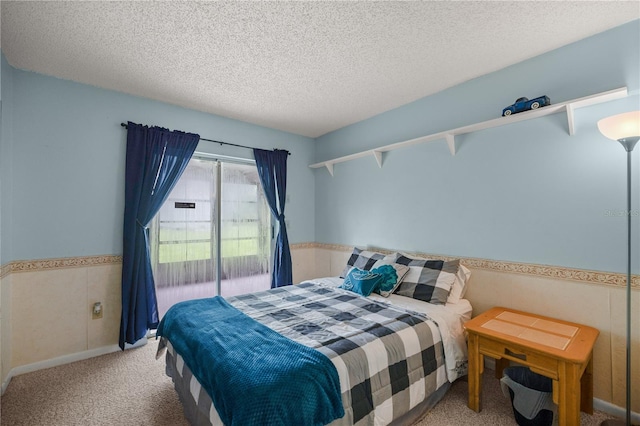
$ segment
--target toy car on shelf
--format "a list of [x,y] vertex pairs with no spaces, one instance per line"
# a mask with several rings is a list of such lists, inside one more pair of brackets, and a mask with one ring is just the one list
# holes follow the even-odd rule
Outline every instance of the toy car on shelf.
[[525,97],[518,98],[515,103],[503,109],[502,116],[507,116],[524,111],[546,106],[550,104],[550,100],[548,96],[544,95],[530,100]]

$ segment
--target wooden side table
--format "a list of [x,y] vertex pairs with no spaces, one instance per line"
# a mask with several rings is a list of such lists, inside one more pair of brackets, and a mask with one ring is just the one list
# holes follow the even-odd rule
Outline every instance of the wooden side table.
[[469,335],[469,375],[468,379],[469,393],[468,407],[477,412],[481,411],[481,375],[484,369],[484,355],[496,359],[496,378],[501,378],[505,367],[512,361],[529,367],[532,371],[553,379],[553,400],[558,406],[558,426],[580,426],[580,410],[593,414],[593,398],[592,349],[600,332],[595,328],[501,307],[495,307],[465,323],[465,327]]

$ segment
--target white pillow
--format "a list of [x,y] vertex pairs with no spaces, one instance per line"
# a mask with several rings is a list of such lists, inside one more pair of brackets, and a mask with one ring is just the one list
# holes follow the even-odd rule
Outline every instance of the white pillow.
[[459,300],[463,298],[466,292],[467,288],[467,284],[471,274],[471,271],[460,263],[458,271],[447,300],[447,304],[452,303],[458,303]]

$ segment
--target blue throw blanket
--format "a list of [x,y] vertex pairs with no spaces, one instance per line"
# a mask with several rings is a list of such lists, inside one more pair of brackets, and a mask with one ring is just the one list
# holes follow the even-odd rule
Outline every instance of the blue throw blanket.
[[291,340],[252,319],[232,306],[221,297],[216,297],[178,303],[171,307],[158,326],[157,335],[168,339],[211,398],[224,425],[324,425],[344,415],[338,373],[332,362],[320,352]]

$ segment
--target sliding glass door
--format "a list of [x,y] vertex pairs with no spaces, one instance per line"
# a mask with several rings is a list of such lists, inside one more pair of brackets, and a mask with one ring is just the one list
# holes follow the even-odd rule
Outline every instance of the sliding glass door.
[[160,317],[172,305],[180,301],[217,295],[227,296],[269,289],[270,285],[271,217],[254,164],[194,158],[190,162],[171,194],[152,222],[150,230],[151,255]]

